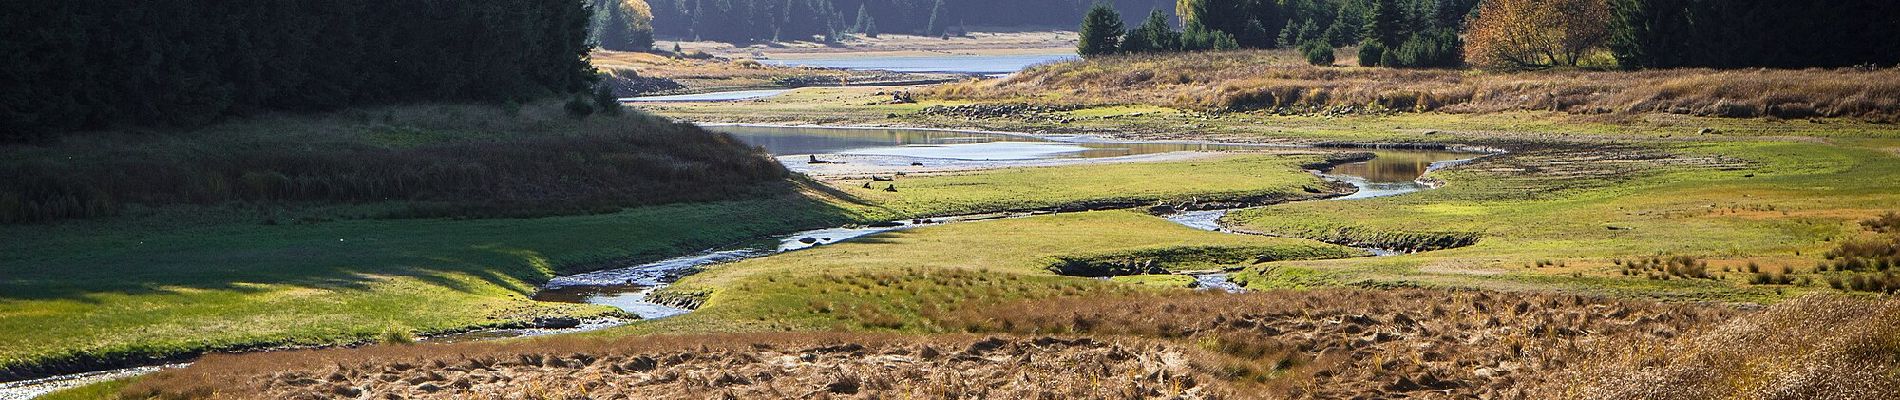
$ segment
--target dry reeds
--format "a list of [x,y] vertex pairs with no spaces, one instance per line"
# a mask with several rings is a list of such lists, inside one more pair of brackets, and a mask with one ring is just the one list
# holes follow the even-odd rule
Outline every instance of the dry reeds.
[[989,332],[1133,335],[1189,341],[1231,358],[1223,377],[1244,382],[1262,382],[1265,397],[1309,398],[1470,397],[1510,397],[1522,386],[1571,365],[1584,346],[1596,343],[1655,341],[1676,337],[1736,315],[1728,308],[1608,299],[1588,296],[1410,289],[1398,290],[1329,289],[1309,291],[1280,291],[1243,295],[1212,294],[1111,299],[1091,298],[1044,300],[960,313],[939,323],[975,332]]
[[1569,369],[1556,372],[1551,378],[1526,389],[1532,398],[1604,399],[1699,399],[1722,398],[1763,399],[1900,399],[1900,378],[1891,373],[1900,367],[1900,353],[1896,353],[1895,343],[1900,343],[1900,300],[1818,296],[1792,300],[1699,333],[1662,341],[1628,341],[1602,342],[1586,347]]
[[129,398],[266,398],[317,399],[341,397],[450,399],[465,398],[665,398],[689,395],[722,398],[1221,398],[1235,397],[1220,381],[1212,378],[1207,357],[1194,348],[1146,340],[1039,337],[919,336],[812,333],[641,336],[611,340],[562,338],[511,343],[381,346],[350,350],[303,351],[208,357],[189,368],[158,373],[123,390]]
[[1456,70],[1314,67],[1298,61],[1292,53],[1283,51],[1239,51],[1178,54],[1113,56],[1035,67],[1003,80],[944,85],[928,93],[936,97],[957,100],[1014,100],[1045,97],[1050,92],[1061,93],[1063,101],[1078,104],[1145,104],[1192,109],[1242,111],[1261,110],[1280,113],[1320,113],[1372,111],[1478,113],[1520,110],[1555,111],[1583,114],[1614,113],[1666,113],[1721,117],[1838,117],[1890,121],[1900,118],[1900,69],[1713,70],[1695,69],[1626,72],[1612,71],[1555,71],[1496,73]]

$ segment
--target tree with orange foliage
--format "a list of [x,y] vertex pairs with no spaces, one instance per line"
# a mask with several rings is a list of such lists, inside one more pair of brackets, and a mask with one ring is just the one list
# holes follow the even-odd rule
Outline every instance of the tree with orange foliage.
[[1590,51],[1601,47],[1610,36],[1609,24],[1610,10],[1606,0],[1486,0],[1479,5],[1478,15],[1468,26],[1465,49],[1467,63],[1489,69],[1541,69],[1559,66],[1575,66]]

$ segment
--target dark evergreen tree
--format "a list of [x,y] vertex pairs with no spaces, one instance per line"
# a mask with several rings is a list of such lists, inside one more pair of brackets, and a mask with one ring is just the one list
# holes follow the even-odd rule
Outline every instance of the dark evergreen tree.
[[1175,51],[1180,47],[1180,41],[1179,34],[1173,30],[1167,14],[1159,9],[1152,11],[1144,22],[1135,29],[1129,31],[1122,41],[1122,52],[1137,53]]
[[1358,59],[1359,66],[1369,67],[1378,66],[1385,53],[1384,47],[1375,41],[1367,40],[1361,44],[1357,55]]
[[1361,29],[1365,24],[1363,3],[1355,1],[1346,3],[1338,8],[1330,28],[1337,31],[1338,35],[1328,35],[1332,38],[1334,46],[1345,46],[1349,44],[1358,43],[1362,40]]
[[1302,45],[1301,51],[1311,65],[1320,66],[1332,66],[1336,60],[1334,54],[1334,48],[1326,43],[1319,41],[1313,41]]
[[1873,0],[1840,0],[1804,2],[1773,0],[1613,0],[1610,49],[1623,67],[1632,68],[1716,67],[1721,68],[1766,67],[1790,68],[1809,67],[1841,67],[1857,65],[1893,65],[1900,62],[1900,25],[1895,16],[1900,14],[1900,2]]
[[1096,3],[1085,16],[1080,31],[1077,54],[1085,57],[1119,53],[1120,47],[1119,39],[1125,34],[1120,14],[1109,3]]
[[1390,51],[1392,63],[1384,66],[1393,67],[1430,68],[1454,68],[1463,66],[1463,45],[1456,32],[1449,29],[1443,29],[1413,35],[1398,48]]
[[1292,20],[1288,20],[1276,38],[1276,42],[1279,47],[1285,48],[1289,48],[1298,46],[1299,38],[1298,28],[1299,24]]
[[520,101],[586,91],[595,77],[587,61],[590,13],[585,1],[464,0],[451,7],[429,0],[339,1],[297,0],[247,2],[157,1],[132,0],[34,1],[10,2],[0,17],[8,37],[0,42],[0,89],[0,140],[34,139],[69,131],[124,124],[189,126],[211,122],[222,117],[275,110],[314,111],[359,105],[427,101]]
[[1404,24],[1402,12],[1395,0],[1370,0],[1370,6],[1367,11],[1366,22],[1361,36],[1366,43],[1376,44],[1383,48],[1393,48],[1400,44],[1404,37],[1401,33]]
[[1208,28],[1200,23],[1197,19],[1190,19],[1181,35],[1181,49],[1185,51],[1220,50],[1229,50],[1239,48],[1239,44],[1232,34]]
[[874,17],[869,14],[868,4],[861,4],[852,31],[862,34],[868,37],[876,37],[878,33],[876,29]]
[[929,20],[924,31],[925,35],[930,36],[940,36],[945,34],[946,25],[948,22],[944,0],[936,0],[933,5],[929,14]]

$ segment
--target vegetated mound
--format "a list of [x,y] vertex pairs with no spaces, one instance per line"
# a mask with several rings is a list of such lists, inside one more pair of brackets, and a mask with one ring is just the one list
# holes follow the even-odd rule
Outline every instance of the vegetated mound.
[[[1644,389],[1648,392],[1591,388],[1605,398],[1629,398],[1674,393],[1676,380],[1704,376],[1782,382],[1761,387],[1824,395],[1829,387],[1809,383],[1830,373],[1844,373],[1870,385],[1893,385],[1897,380],[1878,371],[1892,371],[1900,302],[1828,298],[1797,301],[1755,314],[1724,306],[1662,303],[1575,295],[1415,289],[1385,290],[1328,289],[1236,295],[1151,296],[1119,299],[1079,298],[1014,304],[962,313],[942,323],[974,332],[1136,335],[1190,342],[1231,357],[1221,377],[1265,386],[1258,389],[1236,388],[1245,393],[1268,393],[1261,397],[1318,398],[1571,398],[1567,395],[1540,396],[1579,381],[1602,387]],[[1741,365],[1734,361],[1760,361],[1777,352],[1787,361]],[[1681,348],[1710,354],[1702,357],[1660,350]],[[1723,388],[1721,381],[1696,383],[1709,388]],[[1682,398],[1723,398],[1691,394]],[[1831,360],[1827,363],[1805,363],[1801,360]],[[1853,370],[1861,365],[1873,366],[1865,372]],[[1637,371],[1656,371],[1650,379]],[[1623,371],[1604,365],[1633,367]]]
[[1689,69],[1630,72],[1576,70],[1504,73],[1484,73],[1460,70],[1319,67],[1308,65],[1288,51],[1238,51],[1177,54],[1109,56],[1033,67],[1009,78],[941,86],[925,93],[940,99],[1011,101],[1042,97],[1051,92],[1061,92],[1065,102],[1080,104],[1148,104],[1189,109],[1243,111],[1262,110],[1284,114],[1436,111],[1458,113],[1481,113],[1520,110],[1542,110],[1586,114],[1609,113],[1667,113],[1722,117],[1848,117],[1890,122],[1900,117],[1900,69],[1711,70]]
[[610,211],[621,207],[682,201],[718,200],[754,194],[761,183],[781,181],[787,172],[772,159],[732,137],[636,112],[576,119],[553,103],[516,107],[446,105],[367,108],[313,116],[271,116],[229,122],[190,131],[119,131],[66,135],[44,144],[1,147],[0,223],[32,222],[114,215],[131,204],[153,207],[184,204],[213,205],[236,203],[281,205],[392,204],[373,216],[519,216]]
[[631,337],[617,340],[557,339],[505,344],[382,346],[356,350],[308,351],[209,357],[186,369],[158,373],[122,391],[129,398],[274,398],[297,399],[357,398],[665,398],[689,395],[718,398],[1215,398],[1232,396],[1219,382],[1210,381],[1194,348],[1139,339],[982,337],[958,335],[918,336],[808,333]]

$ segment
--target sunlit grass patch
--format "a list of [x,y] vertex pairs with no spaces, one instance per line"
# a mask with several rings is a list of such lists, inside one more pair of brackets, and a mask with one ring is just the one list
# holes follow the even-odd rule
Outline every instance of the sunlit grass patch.
[[[1161,254],[1171,249],[1201,247],[1245,248],[1280,259],[1351,257],[1361,255],[1352,249],[1306,240],[1237,235],[1195,230],[1154,217],[1130,211],[1102,211],[963,223],[876,235],[855,241],[711,267],[665,290],[669,292],[705,293],[703,306],[695,313],[633,328],[640,331],[689,330],[829,329],[835,326],[846,329],[940,330],[924,322],[929,315],[1005,300],[1065,297],[1123,293],[1138,289],[1134,286],[1094,279],[1059,276],[1048,267],[1064,256],[1095,254]],[[1258,262],[1254,258],[1235,261],[1244,265]]]
[[[1891,177],[1900,175],[1893,155],[1873,150],[1816,144],[1749,142],[1581,150],[1541,149],[1491,158],[1433,175],[1448,183],[1441,189],[1390,198],[1353,201],[1293,203],[1234,213],[1229,220],[1259,231],[1337,241],[1378,242],[1392,236],[1464,231],[1476,235],[1475,245],[1374,261],[1303,262],[1299,267],[1333,271],[1341,282],[1375,280],[1512,288],[1559,288],[1645,296],[1707,296],[1740,300],[1765,300],[1829,289],[1828,274],[1816,274],[1815,264],[1861,263],[1865,271],[1877,271],[1874,257],[1855,257],[1848,261],[1825,261],[1824,255],[1841,243],[1853,248],[1862,221],[1900,203],[1900,188]],[[1862,287],[1880,287],[1878,274],[1865,278]],[[1428,265],[1463,265],[1459,270],[1428,269]],[[1853,286],[1852,276],[1840,276],[1840,287]]]

